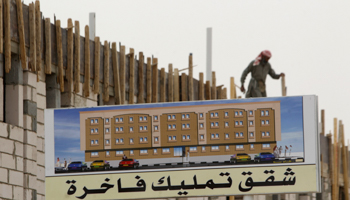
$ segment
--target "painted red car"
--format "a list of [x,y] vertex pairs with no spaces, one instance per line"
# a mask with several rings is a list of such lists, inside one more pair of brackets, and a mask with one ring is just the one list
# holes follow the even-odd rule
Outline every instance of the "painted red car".
[[133,169],[139,168],[139,161],[135,159],[125,159],[121,161],[120,160],[119,167],[120,168],[135,168]]

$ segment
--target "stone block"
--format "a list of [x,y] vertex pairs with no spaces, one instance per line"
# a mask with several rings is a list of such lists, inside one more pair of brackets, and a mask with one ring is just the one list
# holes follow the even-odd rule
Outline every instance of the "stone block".
[[45,152],[43,151],[45,151],[44,148],[44,139],[39,137],[37,137],[37,143],[36,148],[37,146],[37,151]]
[[37,200],[45,200],[45,195],[38,194],[37,196]]
[[86,105],[87,99],[79,95],[74,95],[74,106],[77,107],[86,107]]
[[56,89],[51,89],[46,91],[47,93],[47,108],[60,108],[61,106],[61,100],[60,96],[61,96],[60,90]]
[[21,172],[10,170],[9,173],[9,183],[15,185],[22,186],[23,184],[23,172]]
[[20,66],[21,64],[17,56],[13,57],[12,55],[11,60],[11,68],[10,72],[6,74],[5,79],[6,86],[7,85],[18,85],[18,84],[22,85],[23,83],[23,71],[21,67]]
[[45,126],[42,124],[38,123],[37,126],[37,136],[43,138],[45,138]]
[[24,133],[24,138],[25,136],[24,143],[25,143],[35,146],[37,145],[37,134],[35,132],[27,130],[25,130]]
[[37,156],[37,151],[36,147],[26,144],[23,145],[24,152],[23,157],[31,160],[36,160]]
[[1,167],[13,169],[16,169],[16,163],[15,156],[3,153],[0,154],[1,156],[0,155],[1,161]]
[[26,129],[32,130],[32,117],[26,114],[24,114],[23,117],[23,128]]
[[0,183],[0,197],[6,199],[13,199],[12,186],[7,184]]
[[32,129],[35,133],[37,130],[37,118],[36,117],[32,117]]
[[44,114],[44,110],[42,109],[37,109],[37,122],[39,122],[44,124],[45,122]]
[[42,152],[37,152],[37,164],[43,166],[45,166],[45,154]]
[[29,71],[25,71],[24,73],[23,71],[23,85],[29,85],[35,87],[37,87],[37,75],[34,73]]
[[23,100],[32,100],[32,88],[29,86],[23,86]]
[[40,180],[45,181],[45,167],[41,166],[38,165],[37,168],[37,178]]
[[22,127],[23,125],[23,86],[21,85],[5,85],[6,89],[5,102],[6,106],[5,111],[6,122],[10,124],[16,125]]
[[73,92],[69,98],[69,93],[67,92],[63,93],[61,93],[61,106],[64,107],[70,107],[74,105],[74,96]]
[[40,194],[44,195],[45,193],[45,182],[43,181],[37,180],[37,193]]
[[46,96],[46,83],[41,81],[40,80],[37,84],[37,89],[36,87],[37,91],[37,94],[42,94],[40,95]]
[[6,137],[7,138],[9,134],[8,133],[8,124],[6,123],[0,122],[0,137]]
[[37,103],[32,101],[24,100],[23,103],[23,113],[31,116],[36,117],[37,115]]
[[37,190],[37,184],[38,180],[37,182],[37,177],[33,175],[29,175],[28,177],[29,183],[29,187],[28,188]]
[[23,157],[21,157],[17,156],[16,159],[16,169],[19,171],[23,171],[24,167],[23,166]]
[[36,169],[37,165],[36,162],[28,159],[24,159],[24,169],[26,169],[25,172],[26,173],[34,175],[36,175],[37,171]]
[[88,99],[86,101],[86,107],[93,107],[97,106],[97,101],[92,100]]
[[15,155],[18,156],[23,157],[23,143],[17,142],[16,140],[15,145]]
[[39,94],[37,96],[37,108],[44,109],[46,109],[46,97]]
[[23,187],[17,186],[13,186],[14,198],[16,200],[20,200],[24,199],[24,191]]
[[2,168],[0,168],[0,182],[7,183],[8,183],[8,169]]
[[3,78],[0,78],[0,121],[4,121],[4,93],[5,95],[4,91],[4,87]]
[[8,139],[2,138],[0,138],[0,152],[4,152],[9,154],[13,154],[14,152],[14,141]]
[[24,136],[23,133],[24,135],[23,129],[12,125],[9,125],[9,129],[8,127],[9,133],[9,138],[17,141],[23,142],[24,137],[22,136]]
[[32,101],[36,102],[37,100],[37,89],[36,88],[32,88]]
[[31,189],[24,189],[24,196],[23,200],[33,200],[33,190]]

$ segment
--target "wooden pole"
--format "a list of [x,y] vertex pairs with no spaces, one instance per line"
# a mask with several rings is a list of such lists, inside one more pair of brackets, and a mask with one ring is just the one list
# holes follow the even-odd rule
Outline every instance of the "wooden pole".
[[182,73],[181,76],[181,101],[188,101],[188,97],[187,82],[187,75],[184,73]]
[[139,83],[138,88],[138,99],[137,103],[144,103],[144,83],[143,85],[144,81],[143,76],[144,72],[143,68],[144,64],[144,57],[142,52],[139,52],[139,56],[138,73],[138,79]]
[[333,151],[333,172],[332,189],[332,199],[337,199],[338,193],[338,176],[337,178],[338,172],[338,159],[337,136],[337,118],[334,118],[334,128]]
[[236,93],[236,87],[234,81],[234,77],[231,77],[230,80],[230,99],[236,99],[237,98]]
[[221,99],[222,95],[222,86],[218,86],[216,87],[217,95],[217,99]]
[[74,64],[75,72],[74,77],[75,75],[74,84],[74,91],[77,93],[79,93],[80,89],[79,85],[80,81],[80,28],[79,21],[75,21],[75,27],[74,25],[75,31],[75,40],[74,47],[75,45],[74,52]]
[[152,101],[152,84],[151,73],[152,75],[151,70],[152,70],[151,67],[151,59],[149,56],[147,59],[146,77],[146,103],[151,103]]
[[342,156],[343,172],[344,188],[344,192],[345,200],[349,200],[349,196],[348,191],[349,185],[348,168],[348,160],[347,155],[348,155],[346,150],[344,134],[344,126],[342,123],[340,126],[340,132],[342,144]]
[[[334,164],[334,153],[332,140],[332,136],[331,132],[327,134],[328,147],[329,147],[328,151],[328,155],[329,163],[328,161],[329,174],[329,178],[332,185],[333,185],[334,173],[334,168],[333,170]],[[333,197],[333,190],[331,192]]]
[[95,94],[99,94],[99,86],[100,68],[100,46],[101,46],[100,42],[100,38],[99,37],[95,37],[94,40],[95,49],[94,50],[94,56],[95,60],[94,67],[94,92]]
[[121,87],[120,86],[121,96],[121,104],[124,104],[125,102],[125,63],[126,65],[125,60],[125,46],[120,46],[120,64],[121,62],[120,66],[121,70],[120,68],[120,85]]
[[173,102],[174,97],[173,92],[174,92],[173,90],[174,86],[173,83],[174,85],[173,76],[173,68],[172,64],[169,64],[168,69],[168,102]]
[[26,53],[25,42],[24,25],[23,17],[22,4],[21,0],[16,0],[17,8],[17,12],[18,30],[19,39],[20,53],[20,57],[21,61],[22,69],[26,69]]
[[41,71],[41,26],[42,20],[40,10],[40,1],[36,0],[35,3],[35,23],[36,31],[35,29],[36,37],[36,68],[37,72]]
[[58,82],[60,85],[60,91],[63,92],[64,92],[64,82],[63,65],[63,61],[62,44],[62,38],[61,27],[60,20],[56,20],[56,34],[57,50],[57,54],[58,72]]
[[73,54],[73,24],[72,19],[69,18],[67,22],[68,27],[69,27],[67,31],[67,65],[66,76],[68,84],[68,91],[69,101],[71,101],[71,97],[73,84]]
[[285,77],[283,76],[281,77],[282,91],[282,96],[286,96],[286,90],[285,81]]
[[105,41],[104,44],[104,87],[103,98],[104,102],[108,102],[109,100],[109,50],[110,50],[108,41]]
[[324,137],[325,133],[325,111],[323,108],[321,111],[321,120],[322,128],[321,132],[322,130],[321,135],[323,135]]
[[222,99],[227,99],[227,88],[223,88],[222,93]]
[[51,27],[50,18],[45,18],[45,73],[47,74],[51,74],[51,40]]
[[5,45],[4,49],[5,67],[5,72],[8,74],[11,68],[11,46],[10,23],[10,0],[4,0],[4,39]]
[[174,71],[174,102],[178,102],[180,100],[179,95],[179,72],[178,68],[175,68]]
[[206,81],[205,88],[206,93],[205,91],[206,94],[206,100],[211,100],[212,99],[211,95],[212,93],[210,85],[210,81],[208,81],[210,80]]
[[129,57],[129,67],[130,71],[129,84],[129,104],[134,104],[134,93],[135,87],[134,83],[135,73],[135,66],[134,49],[132,48],[130,48]]
[[193,101],[194,97],[193,96],[193,58],[192,53],[190,53],[189,58],[189,69],[188,84],[188,89],[189,101]]
[[215,73],[216,72],[212,71],[212,82],[211,95],[211,99],[215,99],[213,100],[217,99],[216,83],[216,78]]
[[115,104],[121,104],[120,84],[119,75],[119,65],[117,51],[116,42],[113,42],[112,45],[112,56],[113,68],[114,82]]
[[1,54],[5,53],[3,52],[4,40],[3,42],[4,38],[4,36],[3,32],[4,34],[3,19],[4,12],[3,7],[3,1],[5,0],[0,0],[0,52]]
[[[35,10],[34,5],[35,4],[31,3],[29,5],[29,22],[30,40],[30,58],[29,67],[32,71],[36,71],[36,42],[35,25]],[[57,37],[59,37],[58,35]],[[58,48],[58,45],[57,46]]]
[[85,34],[84,51],[84,60],[85,58],[84,65],[85,66],[84,69],[85,73],[84,74],[84,96],[87,97],[90,95],[90,46],[89,27],[87,24],[85,27]]
[[160,102],[165,102],[165,90],[166,86],[165,79],[165,68],[161,68],[160,81]]
[[198,99],[201,100],[205,100],[204,97],[204,81],[203,83],[204,79],[204,73],[200,72],[202,73],[199,73],[199,89],[198,96],[199,94]]
[[157,58],[153,58],[152,63],[152,78],[153,76],[152,81],[152,103],[158,102],[158,67],[157,69],[158,63]]

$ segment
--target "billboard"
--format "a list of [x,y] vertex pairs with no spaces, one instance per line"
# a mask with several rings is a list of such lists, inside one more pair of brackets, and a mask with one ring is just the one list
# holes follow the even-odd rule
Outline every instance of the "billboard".
[[244,99],[129,105],[63,109],[49,109],[45,110],[46,150],[46,194],[49,199],[121,199],[235,195],[275,193],[320,192],[320,185],[317,119],[317,96],[298,96],[291,97]]

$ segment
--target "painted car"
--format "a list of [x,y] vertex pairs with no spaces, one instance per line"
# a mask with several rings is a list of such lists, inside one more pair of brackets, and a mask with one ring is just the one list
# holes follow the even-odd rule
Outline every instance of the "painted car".
[[110,168],[110,166],[109,162],[108,162],[104,160],[97,160],[93,161],[90,165],[91,170],[96,170],[101,169],[106,170]]
[[73,161],[75,162],[71,162],[68,166],[68,171],[86,171],[87,169],[87,164],[85,162],[79,161]]
[[139,167],[139,161],[134,159],[125,159],[121,161],[120,160],[119,167],[120,168],[133,168],[135,169]]
[[260,153],[256,155],[255,154],[254,162],[264,162],[273,161],[275,160],[275,156],[271,153],[267,152],[263,152],[261,153]]
[[249,154],[243,153],[239,153],[236,155],[231,156],[230,161],[230,162],[236,164],[234,163],[241,162],[250,162],[251,160],[251,156],[247,155]]

